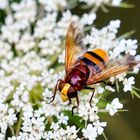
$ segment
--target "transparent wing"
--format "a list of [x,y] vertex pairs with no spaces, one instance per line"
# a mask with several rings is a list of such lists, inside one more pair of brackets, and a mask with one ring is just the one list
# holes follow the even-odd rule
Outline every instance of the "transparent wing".
[[75,62],[78,57],[86,48],[83,44],[82,38],[83,40],[83,35],[80,30],[75,24],[76,23],[72,22],[69,27],[67,32],[66,41],[65,56],[65,63],[66,75],[71,68]]
[[87,85],[93,84],[107,79],[110,77],[115,76],[122,73],[127,71],[131,69],[139,63],[140,63],[140,61],[136,61],[135,58],[135,56],[132,56],[128,54],[123,58],[117,58],[113,60],[110,60],[106,67],[105,67],[103,71],[97,74],[93,75],[90,76],[87,82]]

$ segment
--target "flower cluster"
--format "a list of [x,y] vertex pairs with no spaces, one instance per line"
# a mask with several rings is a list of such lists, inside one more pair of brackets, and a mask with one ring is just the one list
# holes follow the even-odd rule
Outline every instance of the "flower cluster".
[[[96,18],[96,13],[91,10],[87,13],[80,15],[73,14],[72,9],[76,6],[84,4],[91,5],[94,7],[100,7],[105,4],[108,4],[114,6],[118,6],[121,2],[121,0],[82,0],[71,2],[67,0],[21,0],[18,2],[14,2],[6,0],[0,0],[0,12],[4,12],[6,15],[0,25],[0,103],[0,139],[17,140],[22,140],[34,139],[38,140],[43,139],[47,140],[52,139],[60,139],[65,140],[69,139],[74,140],[84,139],[87,138],[91,140],[95,140],[99,135],[103,134],[104,128],[108,124],[100,119],[99,113],[106,113],[112,115],[124,106],[120,103],[118,98],[114,99],[111,103],[109,101],[105,102],[102,95],[110,92],[117,92],[112,86],[101,84],[94,84],[95,92],[92,103],[92,109],[87,102],[90,98],[92,92],[87,94],[83,91],[80,91],[80,104],[76,111],[74,116],[71,115],[71,111],[72,105],[67,105],[61,102],[59,94],[57,94],[55,100],[51,104],[47,104],[50,99],[47,99],[52,96],[53,90],[58,79],[63,79],[65,75],[64,66],[64,50],[65,38],[68,26],[72,21],[77,22],[82,29],[88,31],[83,41],[85,45],[89,46],[89,49],[100,48],[107,50],[111,59],[118,57],[123,57],[123,55],[129,52],[132,55],[136,55],[137,44],[137,40],[125,39],[126,38],[121,39],[117,37],[118,28],[120,27],[120,20],[116,20],[110,21],[109,25],[106,26],[101,29],[97,29],[93,25]],[[135,82],[133,77],[127,78],[127,72],[108,79],[113,85],[116,81],[120,81],[124,86],[124,92],[131,91]],[[140,67],[136,67],[133,72],[138,72]],[[6,134],[10,131],[10,134]]]
[[103,4],[112,4],[114,6],[119,6],[122,0],[97,0],[99,1],[95,0],[80,0],[78,1],[83,2],[87,4],[88,5],[96,5],[98,7],[102,5]]

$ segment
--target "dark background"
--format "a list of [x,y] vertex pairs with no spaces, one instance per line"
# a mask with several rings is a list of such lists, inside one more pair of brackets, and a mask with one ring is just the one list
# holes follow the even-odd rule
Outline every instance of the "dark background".
[[[133,100],[130,94],[131,93],[121,93],[118,95],[116,95],[120,98],[126,100],[124,99],[129,99],[127,103],[124,106],[124,108],[129,109],[129,111],[120,113],[119,114],[112,117],[105,116],[102,120],[106,120],[108,123],[106,130],[105,128],[105,133],[108,139],[109,140],[140,140],[140,99],[136,98],[136,96]],[[100,10],[97,13],[97,19],[95,25],[98,25],[99,28],[104,26],[108,24],[110,20],[120,19],[121,21],[121,27],[120,27],[118,35],[119,35],[123,34],[132,30],[136,30],[136,31],[130,38],[139,40],[138,41],[138,45],[139,43],[140,44],[140,0],[130,0],[126,2],[128,2],[135,5],[135,6],[136,7],[127,9],[123,8],[112,8],[108,7],[109,11],[108,13],[105,13]],[[138,88],[140,88],[140,74],[136,75],[133,76],[136,78],[136,82],[135,86]],[[101,136],[96,140],[104,140],[103,136]],[[138,52],[139,55],[140,53],[140,45],[139,45]],[[140,95],[140,90],[139,93]]]

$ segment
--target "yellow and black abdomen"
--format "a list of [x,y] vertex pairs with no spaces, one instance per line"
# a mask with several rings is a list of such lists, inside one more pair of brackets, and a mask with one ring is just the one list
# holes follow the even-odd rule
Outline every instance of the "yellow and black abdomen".
[[101,49],[93,49],[95,50],[87,51],[87,52],[83,54],[83,56],[81,60],[89,67],[93,69],[95,72],[96,73],[101,72],[105,67],[109,60],[109,58],[108,54],[105,50]]

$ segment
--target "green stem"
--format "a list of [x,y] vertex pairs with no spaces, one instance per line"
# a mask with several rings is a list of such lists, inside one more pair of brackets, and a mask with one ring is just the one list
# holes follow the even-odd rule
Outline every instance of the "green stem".
[[10,126],[9,127],[13,136],[16,135],[14,133],[14,129]]
[[105,113],[110,112],[104,109],[99,109],[98,112]]
[[23,112],[21,111],[19,115],[19,117],[16,129],[16,138],[18,136],[20,131],[22,122],[22,118]]
[[85,140],[85,137],[83,137],[79,139],[84,140]]
[[130,110],[127,109],[120,109],[116,112],[126,112]]
[[105,7],[106,6],[102,4],[101,7],[101,9],[104,11],[102,12],[108,13],[110,11]]
[[140,91],[140,89],[133,86],[132,87],[132,88],[138,91]]
[[118,39],[119,40],[130,37],[132,35],[136,32],[136,30],[132,30],[130,31],[125,33],[119,36]]
[[104,134],[102,134],[105,140],[108,140],[104,132],[102,133]]
[[140,95],[134,90],[132,88],[131,93],[132,97],[134,97],[134,95],[138,98],[140,99]]
[[134,4],[130,4],[126,2],[122,2],[119,7],[122,8],[135,8],[135,5]]
[[119,92],[119,87],[118,78],[115,82],[117,90],[118,94]]
[[8,5],[5,10],[6,10],[7,15],[12,15],[13,17],[13,13],[9,2]]

